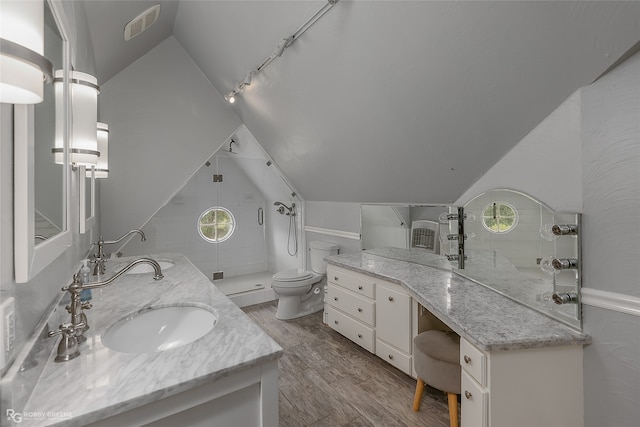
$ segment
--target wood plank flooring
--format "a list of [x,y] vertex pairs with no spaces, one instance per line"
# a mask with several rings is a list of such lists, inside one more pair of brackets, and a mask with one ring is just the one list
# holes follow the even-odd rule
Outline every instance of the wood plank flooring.
[[346,426],[351,427],[370,426],[391,427],[412,426],[449,427],[446,395],[440,391],[426,386],[419,413],[413,413],[412,406],[416,383],[414,379],[348,340],[322,323],[322,313],[286,321],[276,320],[275,315],[277,301],[242,308],[283,348],[285,352],[279,362],[279,406],[281,427],[322,426]]

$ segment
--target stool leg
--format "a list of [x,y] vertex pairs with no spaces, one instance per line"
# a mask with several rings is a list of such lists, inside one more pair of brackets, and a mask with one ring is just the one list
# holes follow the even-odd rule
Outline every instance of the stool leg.
[[416,388],[413,405],[413,410],[414,412],[418,412],[420,407],[421,400],[424,388],[424,382],[419,378],[418,377]]
[[458,403],[457,394],[453,393],[448,393],[448,402],[450,421],[450,427],[458,427]]

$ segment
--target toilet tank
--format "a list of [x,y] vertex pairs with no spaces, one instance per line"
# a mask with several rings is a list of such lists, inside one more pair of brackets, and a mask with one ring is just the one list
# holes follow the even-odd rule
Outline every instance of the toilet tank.
[[312,271],[319,274],[326,274],[327,262],[323,259],[329,256],[338,254],[339,246],[338,244],[321,241],[312,241],[309,243],[310,251],[310,263]]

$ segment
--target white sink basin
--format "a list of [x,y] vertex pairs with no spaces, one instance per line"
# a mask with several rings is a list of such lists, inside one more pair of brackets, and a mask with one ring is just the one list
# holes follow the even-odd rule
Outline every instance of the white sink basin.
[[[139,264],[129,270],[126,274],[133,274],[150,273],[154,272],[153,267],[149,264],[145,263],[143,264]],[[174,265],[174,263],[169,261],[158,261],[158,265],[159,264],[163,272],[168,269],[172,268]]]
[[185,345],[200,338],[213,329],[217,322],[217,316],[209,310],[194,306],[165,306],[167,307],[152,308],[140,313],[135,313],[122,319],[111,325],[102,337],[102,343],[107,347],[113,350],[126,353],[143,353],[165,351]]

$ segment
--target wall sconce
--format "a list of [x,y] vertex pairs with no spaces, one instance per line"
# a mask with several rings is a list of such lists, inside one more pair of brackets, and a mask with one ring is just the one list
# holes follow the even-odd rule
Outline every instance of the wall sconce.
[[578,226],[573,224],[546,224],[541,227],[540,231],[541,237],[548,241],[552,241],[557,240],[561,236],[577,236],[578,232]]
[[[94,170],[95,178],[108,178],[108,147],[109,129],[107,123],[97,122],[97,135],[98,149],[100,156]],[[86,177],[91,179],[91,170],[90,168],[86,170]]]
[[50,82],[52,78],[52,64],[43,56],[44,38],[44,1],[24,1],[0,2],[0,102],[15,104],[35,104],[43,101],[43,81]]
[[[72,71],[70,75],[70,83],[72,122],[70,141],[70,164],[89,167],[97,165],[99,156],[96,127],[97,121],[97,98],[99,91],[96,78],[87,73]],[[56,135],[55,146],[52,150],[56,163],[63,164],[63,125],[62,121],[64,116],[56,113]],[[58,69],[55,73],[54,84],[56,100],[56,111],[62,111],[63,105],[63,71]]]

